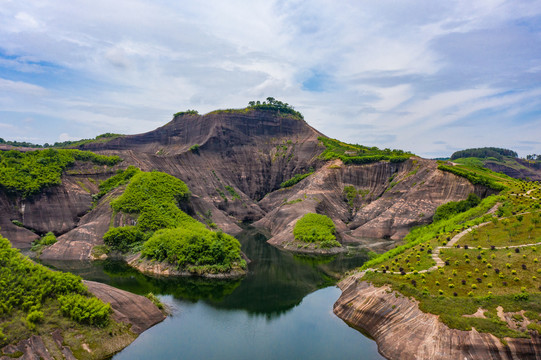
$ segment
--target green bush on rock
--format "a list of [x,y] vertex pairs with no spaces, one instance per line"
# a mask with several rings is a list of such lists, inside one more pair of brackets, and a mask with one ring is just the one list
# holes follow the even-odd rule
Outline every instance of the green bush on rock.
[[319,242],[321,247],[328,247],[341,246],[336,240],[335,231],[335,226],[332,220],[328,217],[324,215],[312,213],[308,213],[298,220],[294,227],[293,234],[296,240],[298,240],[310,243]]
[[215,232],[196,226],[189,226],[180,228],[159,230],[144,244],[143,248],[142,255],[160,261],[167,261],[178,266],[179,269],[186,269],[190,271],[196,270],[202,268],[211,272],[224,272],[231,269],[235,266],[239,266],[245,269],[246,263],[241,257],[240,244],[235,238],[222,232]]

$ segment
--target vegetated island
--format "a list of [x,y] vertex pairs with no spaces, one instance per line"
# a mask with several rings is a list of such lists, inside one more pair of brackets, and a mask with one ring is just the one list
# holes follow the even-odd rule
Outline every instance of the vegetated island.
[[455,174],[504,189],[500,194],[480,199],[473,195],[462,201],[444,204],[436,210],[433,223],[413,230],[404,238],[404,244],[376,257],[341,282],[343,293],[334,306],[334,312],[351,325],[364,329],[377,341],[380,353],[390,359],[434,359],[480,358],[487,359],[536,358],[540,355],[541,311],[541,268],[539,262],[541,247],[541,188],[539,183],[517,180],[484,168],[463,164],[455,166],[441,163]]
[[124,193],[110,202],[113,212],[112,223],[123,224],[125,226],[113,227],[104,235],[105,245],[110,246],[101,251],[117,250],[122,253],[137,253],[128,257],[128,264],[143,272],[158,275],[194,275],[212,278],[234,278],[246,274],[246,261],[242,256],[239,242],[233,237],[220,231],[213,231],[181,210],[178,206],[189,199],[190,193],[185,183],[170,175],[160,172],[144,172],[133,167],[129,167],[101,184],[98,195],[102,196],[115,187],[127,182]]

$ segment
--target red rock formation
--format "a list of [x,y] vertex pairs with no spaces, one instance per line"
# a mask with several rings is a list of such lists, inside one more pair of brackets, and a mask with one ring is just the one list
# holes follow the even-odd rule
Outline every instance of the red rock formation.
[[[180,115],[164,126],[144,134],[120,137],[105,143],[90,143],[80,148],[106,154],[116,154],[125,160],[119,167],[134,165],[145,171],[156,170],[168,173],[185,181],[193,194],[192,200],[185,210],[200,219],[215,222],[219,228],[232,235],[241,231],[238,222],[255,222],[256,226],[268,228],[272,234],[271,244],[283,246],[292,240],[292,229],[296,221],[307,212],[327,213],[336,224],[339,242],[361,242],[364,246],[388,247],[407,233],[412,226],[429,222],[437,206],[448,201],[465,199],[471,191],[485,196],[485,189],[476,188],[463,178],[437,170],[435,162],[417,158],[401,163],[380,162],[366,165],[344,165],[338,160],[327,163],[317,158],[324,149],[318,139],[321,134],[300,119],[267,111],[241,110],[213,112],[204,116],[194,115]],[[107,203],[102,202],[91,211],[91,198],[87,190],[96,192],[96,180],[105,179],[106,175],[84,164],[79,164],[64,176],[62,185],[25,201],[0,196],[0,210],[7,215],[0,217],[1,232],[18,247],[27,247],[37,236],[25,228],[16,227],[10,220],[20,220],[25,227],[41,234],[51,230],[60,236],[59,242],[43,252],[44,259],[77,259],[90,258],[92,247],[102,243],[102,236],[109,226],[111,213]],[[280,189],[280,184],[298,174],[307,172],[312,166],[316,172],[289,189]],[[350,207],[343,193],[344,186],[352,186],[363,192]],[[199,145],[197,150],[190,150],[195,145]]]
[[539,359],[541,355],[541,339],[538,334],[532,333],[532,339],[524,339],[506,338],[507,346],[503,345],[499,339],[492,335],[475,331],[463,331],[449,328],[438,320],[436,315],[424,313],[419,309],[417,303],[403,296],[395,294],[387,287],[377,288],[366,282],[358,282],[353,275],[339,284],[343,292],[341,296],[334,305],[334,313],[350,325],[368,332],[377,342],[379,351],[385,357],[392,360],[430,360],[434,359],[443,360],[454,360],[458,359],[471,360],[481,359],[485,360]]

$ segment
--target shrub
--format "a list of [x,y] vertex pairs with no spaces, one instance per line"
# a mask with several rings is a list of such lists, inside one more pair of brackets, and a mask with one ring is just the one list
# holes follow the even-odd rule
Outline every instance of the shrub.
[[38,323],[42,321],[44,317],[44,315],[42,311],[34,310],[30,312],[29,312],[26,318],[27,321],[31,323]]
[[186,228],[165,229],[157,231],[143,246],[142,255],[160,261],[167,261],[178,266],[179,269],[198,269],[206,266],[205,270],[212,272],[224,272],[230,270],[235,264],[245,268],[245,262],[241,259],[240,244],[235,238],[222,232],[214,232],[204,228],[184,227]]
[[297,174],[290,179],[281,183],[280,186],[281,188],[285,188],[290,187],[296,184],[307,177],[313,174],[314,172],[312,171],[307,173],[301,174]]
[[295,239],[308,242],[336,241],[335,230],[335,226],[332,220],[328,217],[324,215],[312,213],[308,213],[298,220],[294,227],[293,232]]
[[105,244],[116,250],[123,252],[127,252],[133,244],[141,243],[147,240],[148,236],[143,232],[136,227],[132,226],[124,226],[126,227],[111,228],[105,233],[103,237]]
[[73,320],[80,323],[99,326],[106,326],[109,320],[109,315],[111,311],[110,304],[103,303],[100,299],[93,297],[88,297],[78,294],[67,294],[69,295],[60,296],[58,300],[60,304],[60,309],[63,315],[70,317]]

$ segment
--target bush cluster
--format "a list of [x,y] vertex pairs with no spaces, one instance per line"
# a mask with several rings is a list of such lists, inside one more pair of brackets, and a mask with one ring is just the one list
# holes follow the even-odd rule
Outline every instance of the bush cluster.
[[0,188],[8,193],[12,193],[26,197],[38,193],[48,187],[61,184],[61,177],[63,170],[72,165],[77,161],[89,161],[99,165],[106,165],[113,166],[122,160],[117,156],[109,156],[99,155],[91,152],[71,149],[64,149],[60,150],[52,149],[23,152],[13,150],[5,152],[0,152]]
[[497,191],[501,191],[507,189],[507,187],[499,183],[498,183],[486,176],[469,171],[468,170],[459,168],[455,166],[451,166],[440,164],[437,169],[444,171],[452,173],[458,176],[463,177],[470,181],[473,185],[481,185]]
[[142,255],[160,261],[165,261],[177,265],[179,269],[195,270],[200,267],[204,267],[212,272],[225,272],[231,269],[235,265],[246,266],[245,262],[241,259],[240,244],[235,238],[222,232],[214,232],[207,229],[201,224],[201,226],[188,226],[180,228],[158,230],[143,246]]
[[134,226],[123,226],[125,227],[111,228],[104,236],[104,243],[114,249],[118,250],[122,252],[126,252],[130,250],[134,245],[142,243],[148,239],[148,235]]
[[[18,250],[12,248],[8,240],[0,236],[0,318],[4,321],[8,321],[10,317],[21,311],[30,323],[37,323],[43,320],[43,307],[50,306],[50,301],[65,304],[64,299],[74,298],[87,300],[78,302],[79,314],[76,318],[69,315],[76,321],[86,322],[86,318],[96,319],[86,323],[97,324],[108,319],[108,312],[106,316],[101,309],[110,307],[96,298],[88,297],[88,291],[82,282],[81,278],[72,274],[49,270],[45,267],[35,263],[20,254]],[[68,309],[73,305],[66,305]],[[3,340],[0,339],[0,346]]]
[[313,242],[321,242],[325,247],[340,246],[340,244],[336,241],[335,230],[335,226],[332,220],[325,215],[313,213],[308,213],[298,220],[294,227],[293,234],[296,240],[312,243]]
[[292,178],[281,183],[280,186],[281,188],[285,188],[290,187],[296,184],[307,177],[313,174],[315,172],[313,171],[310,172],[302,174],[297,174],[292,177]]
[[173,228],[186,221],[196,221],[180,210],[177,206],[180,202],[186,200],[190,195],[188,188],[181,180],[167,174],[160,172],[139,172],[133,176],[124,193],[118,198],[111,202],[112,210],[139,214],[138,223],[138,227],[143,231],[154,231],[164,228]]
[[303,119],[304,118],[302,114],[294,109],[293,106],[289,105],[288,103],[284,103],[272,97],[267,97],[266,101],[261,102],[259,101],[250,101],[249,104],[248,109],[255,109],[267,111],[272,111],[284,114],[289,114],[299,119]]
[[68,317],[77,322],[83,324],[93,325],[102,327],[107,325],[109,320],[109,315],[111,312],[111,308],[109,303],[103,303],[100,299],[93,297],[88,297],[78,294],[68,294],[57,297],[60,304],[60,309],[63,315]]
[[325,147],[325,149],[319,157],[325,160],[340,159],[345,164],[366,164],[386,160],[392,162],[402,162],[410,158],[413,155],[402,150],[380,149],[376,147],[369,147],[358,145],[347,144],[334,139],[323,137],[318,138]]
[[453,201],[446,203],[442,205],[437,208],[433,217],[433,221],[436,222],[443,219],[447,219],[456,214],[464,212],[478,205],[482,201],[479,197],[473,193],[468,195],[466,200],[459,201],[455,202]]
[[490,157],[495,158],[499,160],[502,160],[504,156],[512,157],[517,158],[518,154],[514,151],[507,149],[491,147],[487,147],[483,148],[475,148],[458,151],[452,154],[451,157],[452,160],[460,158],[466,158],[470,157],[481,158],[486,158]]

